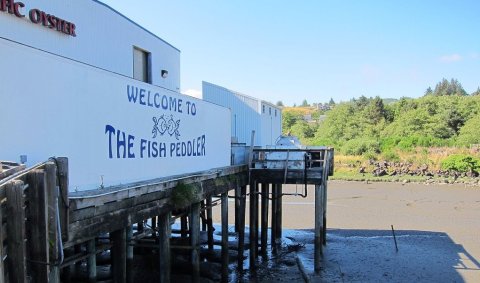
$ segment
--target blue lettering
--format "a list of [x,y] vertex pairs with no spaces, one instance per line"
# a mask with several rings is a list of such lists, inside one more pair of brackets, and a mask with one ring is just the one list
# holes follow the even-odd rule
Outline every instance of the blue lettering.
[[146,145],[145,145],[147,141],[143,139],[141,139],[140,144],[140,157],[143,158],[144,158],[144,152],[146,148]]
[[151,107],[153,107],[153,103],[151,101],[150,96],[151,92],[149,90],[148,92],[147,105]]
[[164,143],[160,143],[159,146],[159,152],[158,156],[161,157],[166,157],[166,144]]
[[190,104],[192,104],[188,101],[186,102],[187,108],[187,114],[190,114]]
[[117,158],[120,158],[120,150],[123,146],[123,158],[127,157],[126,156],[126,137],[125,133],[118,130],[117,131]]
[[170,110],[174,109],[172,110],[176,111],[176,98],[169,97],[169,102],[170,100],[169,106],[169,110]]
[[129,102],[137,103],[136,102],[138,94],[138,89],[133,86],[131,86],[127,85],[127,95]]
[[160,101],[156,100],[159,99],[160,95],[159,93],[155,93],[154,98],[154,104],[156,108],[160,108],[161,106]]
[[142,105],[145,105],[146,104],[144,98],[145,100],[145,91],[146,90],[142,89],[140,91],[139,103]]
[[168,100],[167,96],[163,95],[162,98],[162,108],[165,110],[169,109],[168,108]]
[[194,116],[196,115],[196,107],[195,103],[192,102],[191,105],[191,115]]
[[128,158],[135,158],[135,155],[132,151],[131,153],[131,149],[133,148],[133,142],[135,138],[134,136],[130,135],[128,135]]
[[178,105],[177,106],[179,114],[180,113],[182,113],[182,104],[183,100],[182,99],[178,99]]
[[108,133],[109,135],[109,158],[111,159],[113,158],[112,149],[112,133],[113,135],[115,133],[115,129],[110,125],[106,125],[105,130],[105,134]]

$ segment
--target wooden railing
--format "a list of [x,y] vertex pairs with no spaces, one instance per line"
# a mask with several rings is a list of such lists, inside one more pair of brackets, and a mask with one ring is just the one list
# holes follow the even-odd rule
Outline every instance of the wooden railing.
[[25,170],[25,165],[11,166],[0,175],[0,199],[1,203],[0,214],[1,223],[0,232],[2,239],[0,243],[0,252],[2,256],[0,263],[0,283],[7,282],[60,282],[60,265],[63,259],[63,241],[68,238],[68,160],[64,158],[53,158]]

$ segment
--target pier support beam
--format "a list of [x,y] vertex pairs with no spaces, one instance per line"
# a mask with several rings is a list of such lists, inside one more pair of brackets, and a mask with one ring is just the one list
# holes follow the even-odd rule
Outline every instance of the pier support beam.
[[126,265],[126,250],[127,252],[126,243],[126,228],[111,233],[112,248],[111,252],[112,264],[113,281],[116,283],[126,283],[127,278]]
[[9,241],[7,249],[8,257],[9,276],[10,278],[9,282],[16,283],[20,283],[27,282],[26,269],[26,253],[24,237],[25,239],[25,213],[24,208],[23,185],[22,181],[14,181],[6,185],[7,209],[7,234]]
[[319,273],[321,268],[322,246],[322,239],[323,233],[322,229],[323,223],[323,185],[315,185],[315,226],[314,249],[314,268],[316,273]]
[[158,216],[159,241],[159,251],[160,283],[170,283],[171,265],[170,241],[171,233],[171,228],[170,224],[171,212]]
[[277,232],[277,211],[278,201],[277,188],[277,184],[272,184],[271,192],[271,204],[272,202],[271,209],[271,248],[273,253],[277,252],[276,238]]
[[268,208],[269,184],[267,183],[262,183],[261,188],[261,252],[262,256],[266,257],[267,255],[268,230]]
[[221,196],[221,212],[222,246],[221,250],[222,266],[222,282],[228,282],[228,273],[229,275],[228,268],[229,259],[228,242],[228,193],[223,193]]
[[87,270],[88,282],[91,283],[95,283],[97,280],[97,272],[96,267],[97,269],[96,260],[96,241],[97,240],[93,239],[87,242],[87,252],[89,256],[88,255],[87,262]]
[[243,272],[244,253],[245,241],[245,224],[246,202],[246,186],[242,186],[240,189],[240,207],[238,212],[239,214],[239,221],[238,242],[238,256],[237,260],[238,262],[237,267],[240,272]]
[[253,179],[250,184],[250,232],[249,236],[250,240],[250,269],[255,271],[256,260],[258,252],[258,198],[257,194],[258,190],[258,185]]
[[[127,244],[126,249],[126,257],[127,277],[127,282],[129,283],[133,283],[133,271],[134,253],[134,249],[132,244],[133,230],[133,226],[130,226],[126,228],[126,240]],[[152,218],[152,228],[153,232],[152,232],[155,236],[154,219],[156,219],[157,218]]]
[[190,238],[192,249],[191,253],[192,275],[192,282],[199,282],[200,276],[200,266],[199,243],[200,221],[200,203],[195,203],[191,205],[189,218],[190,224]]
[[207,227],[207,236],[208,248],[211,252],[213,250],[214,246],[213,231],[214,233],[213,222],[212,203],[212,197],[210,196],[209,195],[206,199],[206,203]]

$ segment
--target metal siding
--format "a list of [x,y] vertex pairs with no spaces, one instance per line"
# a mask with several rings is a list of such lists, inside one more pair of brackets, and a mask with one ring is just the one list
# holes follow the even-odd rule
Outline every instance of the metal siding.
[[[236,125],[238,142],[250,145],[251,137],[251,131],[255,129],[255,146],[263,146],[273,144],[277,137],[281,135],[281,109],[273,105],[251,97],[207,82],[203,82],[202,87],[202,91],[203,99],[210,102],[218,104],[231,109],[232,119],[232,137],[235,136],[235,114],[236,116]],[[262,106],[266,105],[266,112],[262,114]],[[277,109],[277,117],[275,117],[274,109]],[[272,108],[272,114],[269,113],[269,108]]]
[[[67,1],[63,0],[22,0],[25,5],[21,12],[27,16],[21,19],[3,12],[0,16],[0,26],[4,27],[0,33],[1,37],[97,67],[129,77],[133,77],[133,45],[151,53],[152,75],[152,84],[176,91],[180,91],[180,51],[175,48],[104,4],[90,0]],[[28,11],[36,8],[73,23],[76,25],[76,38],[45,27],[40,24],[34,24],[29,20]],[[168,77],[164,79],[161,75],[161,69],[168,70]]]

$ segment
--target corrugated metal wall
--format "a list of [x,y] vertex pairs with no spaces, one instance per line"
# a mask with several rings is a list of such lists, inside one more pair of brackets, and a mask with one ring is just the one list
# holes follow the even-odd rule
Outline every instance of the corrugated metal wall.
[[[281,109],[271,104],[249,96],[242,94],[208,82],[203,82],[202,87],[202,95],[204,100],[229,108],[231,111],[231,121],[232,137],[236,137],[239,143],[245,143],[250,146],[252,130],[255,130],[255,146],[263,146],[273,144],[278,136],[281,134]],[[262,110],[265,105],[265,112]]]

